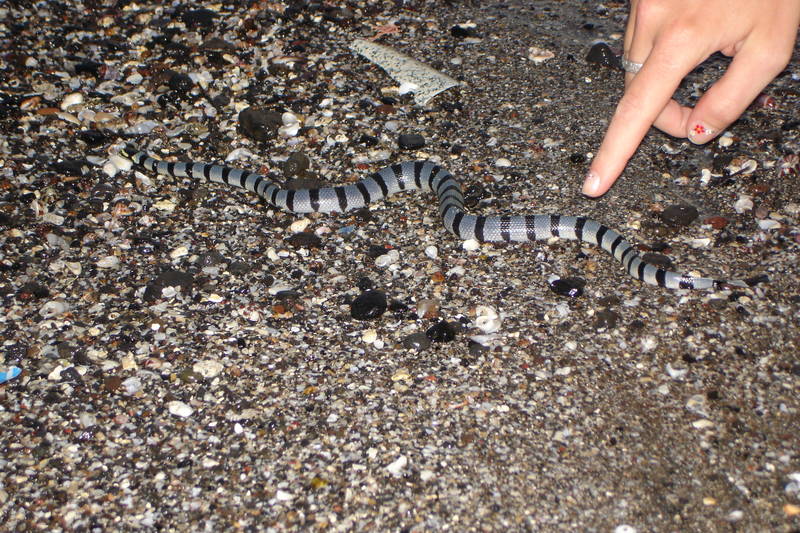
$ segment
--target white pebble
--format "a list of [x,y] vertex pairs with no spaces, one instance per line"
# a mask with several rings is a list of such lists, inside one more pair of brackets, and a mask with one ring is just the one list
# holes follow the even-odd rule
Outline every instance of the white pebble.
[[68,311],[69,307],[67,303],[62,301],[57,300],[53,300],[45,303],[39,310],[39,314],[45,318],[50,318],[61,315]]
[[718,143],[720,147],[728,147],[732,145],[734,141],[733,136],[730,132],[726,132],[719,138]]
[[536,64],[540,64],[556,56],[552,51],[543,48],[535,47],[529,47],[528,52],[528,58]]
[[395,250],[391,250],[385,254],[378,256],[375,260],[375,265],[379,267],[385,267],[398,262],[400,257],[399,255],[399,251]]
[[495,161],[495,165],[498,167],[510,167],[512,163],[509,159],[505,158],[499,158]]
[[281,292],[292,290],[292,286],[284,282],[280,282],[276,280],[270,288],[268,289],[268,293],[273,296]]
[[290,501],[293,499],[293,495],[290,493],[286,491],[280,489],[276,491],[276,495],[275,496],[278,501]]
[[432,479],[435,475],[433,471],[427,469],[423,469],[425,470],[420,471],[420,479],[423,481],[428,481]]
[[74,275],[80,275],[82,268],[81,264],[77,262],[65,262],[65,267]]
[[126,395],[132,396],[139,392],[142,387],[142,383],[140,379],[136,377],[130,377],[123,381],[121,385],[124,390]]
[[202,360],[197,362],[193,366],[193,370],[205,378],[213,378],[220,374],[224,368],[223,364],[216,360]]
[[473,239],[466,239],[462,244],[462,248],[467,251],[475,251],[479,249],[480,248],[480,244],[477,240]]
[[166,199],[153,203],[154,208],[162,211],[171,212],[176,208],[176,204],[173,201]]
[[667,363],[666,368],[667,373],[671,378],[676,380],[681,379],[688,373],[688,368],[673,367],[671,363]]
[[404,95],[410,93],[415,92],[420,88],[416,83],[410,82],[405,82],[400,85],[398,89],[398,95]]
[[172,401],[167,404],[168,409],[171,414],[181,417],[185,418],[191,416],[194,412],[192,408],[187,404],[181,401]]
[[128,159],[123,157],[116,154],[109,155],[109,161],[117,170],[124,171],[129,171],[132,167],[133,163]]
[[619,525],[614,529],[614,533],[637,533],[637,529],[632,526],[628,525]]
[[500,329],[502,321],[496,310],[489,306],[481,305],[476,308],[476,314],[475,325],[486,334],[494,333]]
[[728,514],[727,519],[730,522],[737,522],[743,519],[744,515],[743,511],[739,510],[733,510]]
[[307,227],[311,224],[311,220],[304,217],[293,222],[289,227],[290,231],[293,233],[299,233],[305,231]]
[[161,295],[163,298],[170,299],[176,296],[178,292],[175,287],[171,286],[168,286],[161,289]]
[[377,339],[378,335],[376,329],[366,329],[362,334],[362,339],[365,343],[370,344],[374,343]]
[[425,255],[431,259],[436,259],[438,256],[438,247],[432,245],[425,248]]
[[118,257],[111,255],[102,258],[96,262],[96,266],[100,268],[113,268],[119,265],[120,261]]
[[408,462],[406,457],[403,455],[401,455],[393,462],[386,466],[386,468],[392,475],[396,476],[400,476],[402,471],[407,465]]
[[62,110],[66,110],[72,106],[77,105],[83,103],[84,99],[83,95],[80,93],[72,93],[67,95],[62,102],[60,107]]
[[770,219],[763,219],[758,221],[759,228],[766,231],[780,228],[781,226],[780,222]]
[[181,245],[174,249],[170,253],[170,258],[175,259],[188,255],[189,251],[187,246]]
[[712,427],[714,427],[715,424],[711,421],[707,419],[700,419],[693,422],[692,426],[697,429],[708,429]]
[[751,197],[747,195],[740,195],[738,199],[734,204],[734,208],[736,212],[740,214],[753,209],[754,205],[753,201]]

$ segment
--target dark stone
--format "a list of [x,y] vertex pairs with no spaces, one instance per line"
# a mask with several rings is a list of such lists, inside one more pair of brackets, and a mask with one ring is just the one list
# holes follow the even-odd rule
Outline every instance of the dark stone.
[[369,258],[374,259],[385,254],[390,250],[383,245],[370,245],[366,253]]
[[356,284],[359,289],[363,291],[366,291],[374,287],[374,283],[368,276],[364,276],[359,278]]
[[248,273],[252,268],[251,264],[247,262],[243,261],[233,261],[226,271],[231,274],[236,275],[240,275]]
[[198,266],[201,268],[223,264],[226,262],[225,258],[219,251],[215,250],[211,250],[200,255],[198,259]]
[[108,138],[105,133],[97,130],[83,130],[77,133],[79,139],[91,146],[97,146],[105,143]]
[[239,123],[244,134],[257,141],[262,142],[274,138],[278,130],[282,125],[281,113],[250,107],[241,111],[238,116]]
[[596,330],[605,329],[611,329],[615,327],[619,319],[619,314],[613,311],[609,310],[602,310],[597,312],[595,316],[594,326]]
[[400,149],[409,150],[418,149],[424,147],[426,143],[425,139],[422,135],[416,134],[401,134],[398,139],[398,145]]
[[697,209],[693,206],[686,204],[673,204],[664,209],[664,210],[660,215],[661,220],[665,223],[674,226],[688,226],[697,218],[699,214]]
[[100,70],[103,65],[104,64],[92,61],[82,61],[84,62],[77,63],[74,68],[75,70],[75,74],[78,75],[87,74],[91,76],[98,77]]
[[217,13],[208,9],[197,9],[188,11],[183,14],[182,19],[188,30],[192,30],[198,27],[210,27],[214,25],[214,20],[217,16]]
[[163,272],[152,281],[146,288],[143,297],[145,302],[152,302],[160,298],[162,290],[167,287],[172,287],[179,286],[184,293],[188,293],[191,289],[194,283],[194,276],[188,273],[176,270],[168,270]]
[[70,366],[70,367],[63,369],[60,374],[60,378],[62,382],[69,382],[73,383],[82,384],[83,380],[80,374],[74,366]]
[[622,70],[621,62],[620,60],[606,43],[600,42],[592,46],[586,57],[586,61],[589,63],[594,63],[603,66]]
[[486,353],[489,351],[489,347],[472,340],[468,341],[468,351],[471,356],[476,357]]
[[212,37],[207,39],[200,45],[200,49],[204,50],[225,51],[235,51],[237,46],[221,38],[217,37]]
[[672,260],[668,257],[664,255],[657,253],[648,252],[642,255],[642,260],[657,267],[667,270],[671,270],[673,266]]
[[359,143],[364,145],[370,147],[378,145],[379,141],[377,137],[365,134],[362,134],[358,141]]
[[561,296],[567,296],[571,298],[576,298],[581,296],[586,283],[584,279],[577,277],[568,277],[564,278],[560,278],[555,280],[549,284],[551,290],[555,293]]
[[422,332],[415,332],[403,338],[402,343],[403,347],[420,352],[429,348],[431,344],[431,340],[428,335]]
[[433,342],[450,342],[454,340],[457,334],[460,329],[459,325],[442,320],[427,330],[425,333]]
[[31,281],[22,285],[17,293],[18,297],[23,300],[28,300],[34,298],[39,299],[48,297],[50,294],[49,289],[43,285],[39,283]]
[[313,233],[304,231],[296,233],[287,238],[286,242],[290,245],[296,248],[318,248],[322,246],[322,239]]
[[570,155],[569,158],[570,163],[578,165],[580,164],[584,164],[586,162],[586,158],[585,154],[576,152]]
[[55,162],[51,165],[52,170],[60,174],[67,176],[83,176],[85,172],[89,167],[89,163],[84,159],[80,159],[76,160],[66,160]]
[[384,293],[378,290],[367,290],[358,296],[351,304],[351,316],[356,319],[361,320],[368,320],[378,318],[387,310],[388,304],[386,296]]
[[186,73],[176,73],[178,72],[172,74],[167,83],[170,89],[181,95],[185,95],[193,88],[194,84],[191,78]]
[[477,27],[471,24],[458,24],[451,27],[450,32],[452,36],[460,39],[471,37],[475,38],[479,37]]
[[310,160],[306,155],[301,152],[292,152],[282,165],[282,169],[285,177],[288,178],[300,175],[310,167]]

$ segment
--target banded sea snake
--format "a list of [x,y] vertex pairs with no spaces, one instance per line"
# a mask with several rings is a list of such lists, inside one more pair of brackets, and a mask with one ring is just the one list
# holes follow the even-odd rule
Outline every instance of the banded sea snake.
[[119,154],[146,170],[168,176],[204,179],[246,189],[259,195],[274,207],[295,213],[325,213],[344,212],[360,208],[400,191],[414,190],[433,191],[439,199],[439,213],[447,230],[461,240],[474,239],[481,242],[526,242],[546,240],[554,237],[585,242],[599,246],[619,261],[631,276],[646,283],[672,289],[715,289],[727,286],[747,287],[753,284],[743,280],[720,280],[686,275],[660,268],[644,261],[632,245],[616,231],[588,217],[538,214],[505,216],[486,216],[467,214],[464,210],[464,199],[460,185],[447,170],[429,161],[411,161],[388,166],[353,184],[312,189],[290,190],[281,188],[264,175],[224,166],[195,162],[167,162],[154,159],[132,145],[122,147]]

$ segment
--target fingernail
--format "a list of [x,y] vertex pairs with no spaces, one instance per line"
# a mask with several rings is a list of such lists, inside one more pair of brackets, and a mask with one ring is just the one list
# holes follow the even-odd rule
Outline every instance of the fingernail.
[[585,180],[582,191],[584,195],[591,196],[596,196],[598,191],[600,187],[600,178],[598,174],[591,170],[589,170],[586,175]]
[[698,122],[690,128],[688,136],[690,141],[696,144],[703,144],[709,141],[716,135],[717,131],[714,129],[701,122]]

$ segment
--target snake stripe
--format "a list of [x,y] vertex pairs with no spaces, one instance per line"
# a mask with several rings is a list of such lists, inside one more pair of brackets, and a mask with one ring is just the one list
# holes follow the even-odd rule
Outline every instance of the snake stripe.
[[243,188],[259,195],[274,207],[297,213],[319,212],[323,213],[344,212],[362,208],[395,193],[408,190],[433,191],[438,198],[440,215],[445,228],[459,239],[474,239],[484,242],[529,242],[558,238],[580,241],[599,246],[620,262],[629,275],[646,283],[672,289],[698,289],[719,288],[726,285],[747,287],[753,284],[742,280],[719,280],[685,275],[660,268],[643,260],[632,245],[618,232],[590,218],[561,215],[533,214],[529,215],[479,216],[468,214],[464,211],[464,199],[460,184],[448,171],[430,161],[411,161],[388,166],[354,184],[312,189],[284,190],[264,175],[224,166],[196,162],[178,163],[159,161],[132,146],[126,146],[118,153],[144,169],[168,176],[197,178],[201,176],[208,180]]

